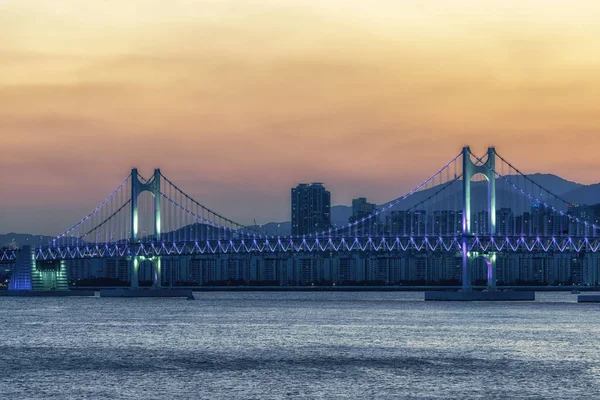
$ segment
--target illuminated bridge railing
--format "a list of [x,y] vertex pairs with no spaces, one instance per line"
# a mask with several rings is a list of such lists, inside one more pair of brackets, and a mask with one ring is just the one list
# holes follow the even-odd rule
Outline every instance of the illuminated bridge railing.
[[6,263],[10,263],[15,261],[19,250],[17,249],[10,249],[2,248],[4,249],[0,249],[0,262]]
[[[428,252],[453,253],[462,251],[462,240],[461,236],[451,237],[429,237],[369,237],[317,239],[279,239],[275,238],[250,240],[216,240],[200,242],[191,241],[183,242],[116,243],[97,245],[84,245],[69,247],[39,247],[35,249],[35,258],[39,260],[62,260],[92,258],[119,258],[135,256],[149,257],[210,255],[219,254],[253,254],[296,253],[311,254],[333,252],[383,253]],[[466,238],[467,250],[471,252],[530,253],[541,252],[597,252],[600,248],[600,237],[532,237],[522,236],[486,237],[470,236]],[[4,260],[14,260],[17,256],[15,250],[5,250],[0,257]]]

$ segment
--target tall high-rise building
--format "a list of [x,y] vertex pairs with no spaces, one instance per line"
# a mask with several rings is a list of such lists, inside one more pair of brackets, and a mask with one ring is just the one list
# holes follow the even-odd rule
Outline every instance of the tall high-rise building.
[[104,269],[105,277],[110,278],[117,279],[123,282],[127,282],[130,280],[129,261],[125,259],[105,259],[104,261],[105,271]]
[[581,221],[581,223],[576,222],[571,219],[570,225],[569,234],[574,235],[589,235],[593,234],[592,230],[592,226],[595,221],[595,217],[593,208],[587,205],[583,204],[570,204],[568,207],[567,214]]
[[435,218],[431,218],[426,214],[426,210],[416,210],[414,211],[393,211],[388,215],[386,224],[391,235],[402,236],[419,236],[434,232],[435,228],[430,225],[435,222]]
[[351,222],[357,221],[368,216],[376,211],[376,205],[372,203],[367,202],[367,199],[363,197],[352,200],[352,215],[350,221]]
[[471,215],[471,232],[475,234],[489,234],[489,212],[485,210],[481,210]]
[[331,226],[331,216],[330,212],[331,204],[331,196],[330,192],[326,190],[322,183],[313,183],[309,184],[301,184],[291,190],[292,235],[307,235],[328,230]]
[[507,236],[515,234],[515,217],[511,209],[512,208],[501,208],[496,210],[496,230],[495,234],[498,236]]

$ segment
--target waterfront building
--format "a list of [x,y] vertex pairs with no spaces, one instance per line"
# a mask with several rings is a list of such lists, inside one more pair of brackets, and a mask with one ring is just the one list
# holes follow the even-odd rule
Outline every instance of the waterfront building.
[[387,284],[390,283],[390,275],[389,258],[381,256],[370,256],[365,259],[365,265],[366,269],[367,281],[374,282],[379,282],[383,284]]
[[360,282],[364,280],[364,269],[361,269],[362,261],[358,255],[348,254],[341,254],[334,256],[331,260],[331,280],[339,284],[346,282]]
[[188,282],[188,276],[189,276],[187,267],[188,265],[187,259],[182,257],[163,257],[161,261],[161,280],[163,285],[170,285],[168,286],[180,285]]
[[130,274],[129,261],[125,259],[106,259],[104,262],[104,277],[113,279],[117,279],[123,282],[130,282]]
[[279,285],[284,285],[288,283],[288,275],[287,271],[288,263],[288,257],[274,255],[261,258],[256,260],[257,264],[257,280],[263,282],[272,282]]
[[324,281],[324,259],[320,257],[316,257],[311,255],[299,255],[293,258],[293,279],[295,284],[304,285]]
[[139,263],[138,272],[138,278],[140,282],[154,282],[154,276],[155,270],[153,261],[148,260],[143,260]]
[[70,280],[74,280],[90,278],[96,278],[101,263],[103,263],[103,260],[97,259],[75,259],[66,261],[67,270],[68,276]]

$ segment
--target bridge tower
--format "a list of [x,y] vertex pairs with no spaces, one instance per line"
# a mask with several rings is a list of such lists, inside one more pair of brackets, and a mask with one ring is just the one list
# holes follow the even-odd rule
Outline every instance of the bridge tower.
[[[136,243],[139,241],[138,236],[138,198],[141,193],[148,191],[154,196],[154,220],[155,218],[154,237],[154,241],[160,241],[161,231],[161,207],[160,178],[161,176],[160,169],[155,169],[152,177],[145,183],[140,181],[137,168],[133,168],[131,174],[131,191],[131,243]],[[140,262],[143,257],[134,255],[133,254],[131,266],[131,287],[138,288],[138,275]],[[152,259],[154,266],[154,288],[160,288],[161,284],[161,257],[157,256]]]
[[[470,291],[472,288],[470,259],[467,246],[468,239],[474,236],[471,230],[471,180],[475,175],[480,174],[484,175],[487,180],[488,186],[487,206],[488,216],[488,225],[489,233],[492,237],[496,232],[496,189],[495,168],[495,161],[496,155],[494,147],[489,147],[487,153],[487,159],[484,164],[478,165],[471,160],[471,152],[469,146],[465,146],[462,151],[463,165],[463,197],[462,234],[462,291]],[[495,291],[496,285],[496,258],[494,253],[482,256],[486,261],[488,269],[487,277],[488,281],[488,288]]]

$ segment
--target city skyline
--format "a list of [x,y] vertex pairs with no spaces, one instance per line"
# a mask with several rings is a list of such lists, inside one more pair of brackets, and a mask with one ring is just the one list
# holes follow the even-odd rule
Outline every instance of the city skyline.
[[[570,197],[571,193],[575,193],[579,196],[583,195],[586,199],[593,197],[594,201],[574,201],[575,205],[581,204],[591,206],[600,203],[600,201],[596,200],[597,196],[595,193],[595,185],[585,185],[568,181],[557,175],[551,174],[533,174],[534,179],[538,176],[550,177],[551,181],[560,181],[561,187],[566,184],[563,189],[567,187],[571,189],[564,193],[560,192],[561,195],[566,193]],[[354,202],[358,200],[371,200],[371,194],[365,192],[364,196],[353,198],[346,201],[337,203],[331,202],[331,211],[332,225],[341,223],[342,221],[347,222],[344,214],[349,213],[350,216],[354,214],[353,207]],[[0,231],[0,235],[9,233],[38,235],[49,236],[54,236],[67,226],[78,221],[72,220],[68,221],[57,219],[58,225],[53,226],[54,231],[44,231],[40,230],[38,221],[32,221],[34,228],[30,231],[16,229],[3,231]],[[293,217],[290,211],[290,207],[291,203],[289,195],[289,188],[286,189],[288,193],[285,199],[282,199],[286,204],[288,215],[280,219],[268,219],[271,214],[266,215],[267,219],[258,221],[250,216],[244,219],[249,221],[245,225],[252,226],[256,223],[258,227],[267,224],[292,223]],[[87,206],[81,205],[81,207],[76,209],[80,210],[79,219],[82,215],[86,215],[95,206]],[[438,187],[442,187],[446,184],[437,185],[430,182],[424,189],[424,193],[432,191]],[[387,199],[387,201],[375,204],[370,204],[371,207],[374,207],[373,212],[382,207],[388,202],[395,199]],[[312,183],[308,184],[299,182],[298,187],[305,185],[322,185],[324,182]],[[0,217],[6,217],[9,213],[0,209]],[[456,203],[456,207],[448,210],[456,211],[460,211],[460,205]],[[337,207],[344,207],[348,210],[335,212]],[[588,193],[579,191],[583,188],[588,188],[592,190]],[[524,207],[527,209],[528,205],[519,205],[517,210]],[[98,198],[94,204],[97,204],[104,199]],[[541,180],[535,183],[547,184],[547,182]],[[407,193],[400,193],[396,198],[400,197]],[[239,205],[243,203],[243,199],[239,199]],[[438,207],[437,210],[444,210],[444,207]],[[9,226],[9,224],[0,224],[0,226]],[[498,181],[504,183],[502,179],[497,178]],[[330,194],[331,198],[337,198]],[[498,205],[498,211],[502,208]],[[23,226],[29,222],[26,220]],[[476,211],[471,214],[475,215]],[[476,178],[472,183],[476,182]],[[363,214],[365,217],[367,214]],[[344,215],[342,218],[340,215]]]
[[0,45],[0,103],[0,129],[4,151],[0,166],[5,173],[0,201],[0,225],[3,231],[55,233],[91,210],[136,165],[144,175],[159,166],[198,199],[234,219],[250,223],[255,218],[261,222],[289,220],[288,190],[299,182],[324,181],[333,194],[332,204],[349,204],[351,199],[366,195],[378,205],[410,190],[468,143],[478,155],[492,143],[526,172],[554,173],[575,182],[597,183],[594,150],[600,142],[596,115],[598,84],[594,76],[598,63],[596,37],[600,30],[595,21],[600,6],[592,1],[579,1],[568,7],[552,2],[530,1],[508,6],[498,0],[482,6],[459,1],[444,4],[430,3],[385,2],[374,5],[331,2],[288,2],[284,5],[265,0],[246,5],[242,2],[172,2],[168,8],[154,4],[105,2],[83,6],[73,1],[52,2],[10,1],[0,3],[0,20],[6,40]]

